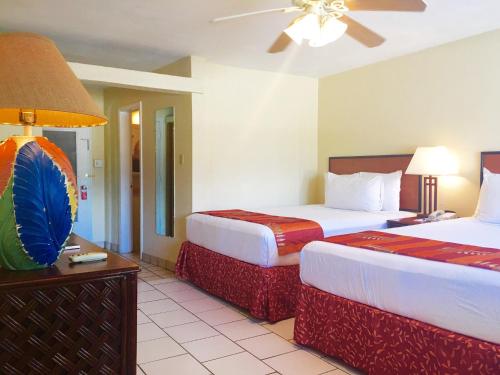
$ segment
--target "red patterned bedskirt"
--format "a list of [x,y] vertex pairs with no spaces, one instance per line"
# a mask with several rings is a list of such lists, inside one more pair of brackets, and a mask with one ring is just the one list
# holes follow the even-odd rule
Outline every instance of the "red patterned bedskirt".
[[332,356],[340,358],[349,364],[370,374],[380,375],[401,374],[464,374],[500,374],[500,345],[482,341],[390,313],[350,300],[342,298],[303,284],[299,291],[294,338],[300,344],[311,347]]
[[183,242],[176,266],[176,273],[179,278],[188,280],[203,289],[236,305],[249,310],[250,314],[256,318],[273,322],[289,318],[295,315],[296,300],[298,291],[300,287],[299,265],[265,268],[247,263],[215,252],[189,242]]

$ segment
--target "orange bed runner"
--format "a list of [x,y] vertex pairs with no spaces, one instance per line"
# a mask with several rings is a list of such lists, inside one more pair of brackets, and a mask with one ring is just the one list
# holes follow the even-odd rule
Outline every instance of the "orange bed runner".
[[273,231],[277,244],[278,254],[281,256],[301,251],[304,245],[312,241],[324,239],[324,234],[320,225],[314,221],[297,218],[276,216],[241,210],[222,210],[220,211],[211,211],[199,212],[202,214],[230,219],[250,222],[267,226]]
[[480,268],[496,271],[500,271],[500,249],[481,247],[426,239],[383,232],[373,231],[366,231],[364,232],[330,237],[324,240],[327,242],[359,248],[408,256],[424,259]]

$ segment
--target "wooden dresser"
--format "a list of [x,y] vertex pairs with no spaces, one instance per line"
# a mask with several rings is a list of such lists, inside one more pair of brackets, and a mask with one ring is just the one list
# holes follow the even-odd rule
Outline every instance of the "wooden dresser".
[[[137,281],[138,265],[113,253],[109,253],[107,261],[74,265],[69,264],[68,255],[64,253],[52,268],[38,271],[11,271],[0,269],[0,374],[28,375],[33,374],[136,374],[137,298]],[[103,250],[76,236],[70,242],[81,244],[81,252]]]

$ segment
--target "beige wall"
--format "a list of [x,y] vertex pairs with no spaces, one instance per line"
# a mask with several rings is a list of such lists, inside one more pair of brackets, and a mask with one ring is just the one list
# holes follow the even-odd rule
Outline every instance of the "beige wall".
[[[110,242],[118,243],[118,213],[119,191],[118,127],[117,120],[118,109],[139,101],[143,104],[143,133],[144,165],[154,165],[154,133],[151,126],[155,109],[173,104],[176,111],[176,226],[175,240],[156,236],[154,232],[154,169],[144,169],[145,185],[144,252],[174,263],[181,243],[185,238],[185,217],[191,212],[200,210],[233,207],[258,207],[307,203],[316,190],[313,185],[317,162],[317,80],[308,78],[228,67],[210,63],[198,58],[186,58],[156,71],[162,73],[199,78],[204,86],[205,94],[181,95],[171,95],[119,89],[105,89],[105,112],[110,118],[110,125],[107,129],[107,141],[106,158],[110,169],[107,175],[107,196],[112,200],[107,209]],[[185,164],[180,165],[181,154]]]
[[236,208],[248,208],[309,203],[315,191],[314,182],[317,162],[317,112],[318,88],[316,79],[237,68],[214,64],[199,58],[192,58],[192,77],[202,80],[204,95],[193,94],[193,210]]
[[[473,214],[479,190],[480,151],[500,150],[500,31],[495,31],[410,55],[321,79],[319,86],[319,125],[318,129],[319,147],[318,169],[323,174],[327,169],[328,156],[382,154],[414,152],[416,146],[433,145],[444,145],[457,155],[461,166],[460,177],[440,179],[440,207],[457,211],[462,215]],[[323,194],[320,188],[319,195]]]
[[[111,121],[106,129],[106,161],[109,168],[106,169],[106,196],[108,197],[106,209],[107,227],[107,241],[113,244],[118,244],[120,182],[119,147],[119,130],[118,117],[119,109],[142,101],[143,176],[144,182],[142,193],[144,197],[143,220],[143,252],[175,263],[181,240],[185,238],[185,216],[191,212],[191,100],[189,95],[174,95],[125,89],[107,88],[104,92],[105,113]],[[175,144],[176,152],[175,185],[176,192],[175,201],[175,238],[156,235],[155,225],[155,111],[172,105],[175,109]],[[184,162],[181,166],[179,160],[180,154],[184,155]]]

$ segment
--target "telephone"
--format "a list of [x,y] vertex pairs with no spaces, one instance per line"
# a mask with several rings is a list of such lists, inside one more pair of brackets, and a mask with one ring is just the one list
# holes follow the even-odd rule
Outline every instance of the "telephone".
[[428,216],[427,221],[431,222],[447,220],[456,218],[457,216],[455,212],[446,212],[443,210],[438,210],[433,212]]

